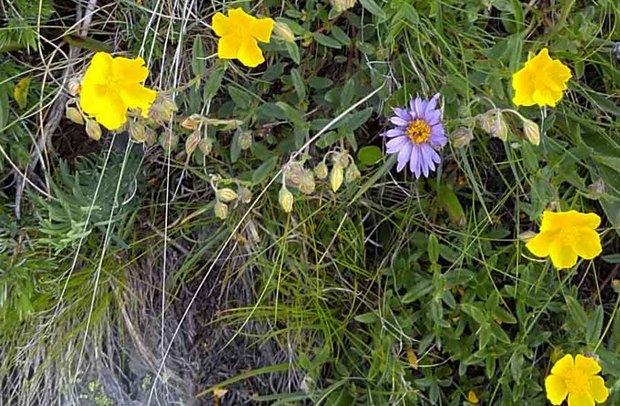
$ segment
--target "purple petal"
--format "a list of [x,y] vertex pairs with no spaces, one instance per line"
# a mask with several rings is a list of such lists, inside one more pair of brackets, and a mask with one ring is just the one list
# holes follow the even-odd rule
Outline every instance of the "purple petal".
[[380,135],[390,138],[404,135],[404,130],[400,129],[401,128],[397,128],[395,129],[391,129]]
[[429,147],[425,144],[421,146],[420,150],[421,164],[424,177],[428,177],[429,171],[429,162],[432,162],[429,155],[428,156],[427,147]]
[[411,172],[412,172],[416,179],[419,179],[420,175],[420,159],[421,161],[420,153],[420,149],[418,145],[414,145],[412,149],[411,156],[409,164],[409,168]]
[[398,155],[398,159],[397,172],[400,172],[405,166],[409,160],[411,156],[412,144],[408,143],[404,145],[404,146],[400,151]]
[[397,126],[406,127],[409,123],[408,121],[401,118],[397,116],[394,116],[390,118],[390,120],[393,124]]
[[428,102],[420,98],[416,98],[415,103],[415,108],[416,118],[420,118],[423,117]]
[[411,115],[410,114],[406,109],[396,107],[394,108],[393,109],[394,113],[400,118],[404,120],[411,121],[412,119]]
[[401,136],[392,139],[386,143],[387,151],[387,153],[395,153],[399,151],[405,144],[409,142],[408,138],[405,136]]
[[438,94],[437,92],[430,100],[427,105],[426,107],[425,114],[427,114],[436,109],[437,103],[440,96],[439,92]]
[[446,144],[447,140],[447,137],[445,136],[445,132],[444,128],[442,124],[437,124],[433,126],[432,125],[431,131],[430,142],[433,146],[440,147]]
[[441,110],[433,110],[429,111],[428,108],[424,116],[425,121],[431,126],[440,123],[441,114]]

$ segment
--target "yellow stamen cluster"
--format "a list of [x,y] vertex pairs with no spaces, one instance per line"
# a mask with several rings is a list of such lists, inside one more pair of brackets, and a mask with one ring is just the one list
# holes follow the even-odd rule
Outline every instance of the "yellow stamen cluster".
[[420,119],[415,120],[410,122],[406,130],[406,134],[410,141],[417,144],[427,142],[430,137],[431,129],[429,125],[425,121]]

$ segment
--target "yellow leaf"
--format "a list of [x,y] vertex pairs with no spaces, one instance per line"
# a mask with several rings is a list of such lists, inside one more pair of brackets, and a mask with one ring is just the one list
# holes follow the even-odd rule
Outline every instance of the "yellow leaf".
[[27,97],[28,93],[29,85],[33,77],[29,76],[20,80],[15,86],[13,94],[15,100],[21,109],[25,109],[27,104]]
[[413,349],[407,349],[406,351],[407,359],[411,367],[415,370],[417,370],[419,366],[418,359],[417,355]]

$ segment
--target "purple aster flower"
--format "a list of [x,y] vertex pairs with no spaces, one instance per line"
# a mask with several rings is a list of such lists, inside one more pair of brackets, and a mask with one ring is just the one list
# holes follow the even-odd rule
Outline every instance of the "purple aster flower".
[[392,139],[387,142],[387,153],[393,154],[398,153],[397,171],[400,172],[408,163],[410,170],[417,179],[423,174],[426,178],[441,160],[436,151],[447,143],[447,139],[441,119],[441,111],[436,107],[439,96],[438,92],[431,100],[424,100],[418,97],[410,101],[409,108],[393,108],[395,115],[391,117],[390,122],[396,127],[385,132],[381,135]]

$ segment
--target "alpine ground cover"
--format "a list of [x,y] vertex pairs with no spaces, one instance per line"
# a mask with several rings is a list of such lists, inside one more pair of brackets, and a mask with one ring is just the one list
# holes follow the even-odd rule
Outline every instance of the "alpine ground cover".
[[529,404],[620,404],[620,277],[620,106],[620,8],[616,1],[438,1],[374,0],[205,2],[200,0],[38,1],[12,0],[0,4],[0,217],[0,383],[3,404]]

